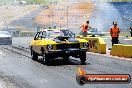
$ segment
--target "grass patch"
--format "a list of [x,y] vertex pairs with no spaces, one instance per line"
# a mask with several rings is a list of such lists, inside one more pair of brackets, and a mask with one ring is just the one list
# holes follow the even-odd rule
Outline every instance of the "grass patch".
[[[18,1],[25,1],[29,4],[33,3],[44,4],[48,4],[49,2],[60,1],[64,1],[62,0],[16,0],[16,1],[20,2]],[[4,0],[0,0],[0,4],[10,4],[14,3],[15,0]]]

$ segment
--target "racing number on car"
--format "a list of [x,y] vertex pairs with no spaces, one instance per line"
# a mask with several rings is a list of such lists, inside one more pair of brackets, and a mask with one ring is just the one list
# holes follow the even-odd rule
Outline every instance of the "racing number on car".
[[89,40],[89,48],[93,48],[97,49],[96,42],[97,44],[97,40]]

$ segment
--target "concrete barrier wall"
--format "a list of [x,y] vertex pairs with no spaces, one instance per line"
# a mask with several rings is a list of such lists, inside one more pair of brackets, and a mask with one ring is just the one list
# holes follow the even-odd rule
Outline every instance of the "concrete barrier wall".
[[23,32],[19,32],[18,37],[30,37],[34,36],[34,32],[22,31]]
[[132,58],[132,45],[128,45],[118,44],[114,44],[114,46],[113,46],[111,51],[110,54],[110,55],[122,57],[128,58]]
[[80,39],[81,38],[88,40],[90,46],[88,47],[90,48],[89,51],[92,52],[103,54],[106,54],[106,44],[102,38],[100,37],[81,37],[80,35]]

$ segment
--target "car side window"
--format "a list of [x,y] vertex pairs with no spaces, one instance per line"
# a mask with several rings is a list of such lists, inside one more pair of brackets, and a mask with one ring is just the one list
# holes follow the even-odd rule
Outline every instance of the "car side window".
[[70,37],[75,38],[75,34],[73,32],[69,31],[69,33]]
[[44,32],[40,32],[39,37],[41,39],[46,38],[46,32],[42,31]]
[[40,32],[39,37],[41,40],[43,33],[43,32]]
[[39,36],[40,32],[37,32],[36,36],[35,34],[35,39],[39,38]]

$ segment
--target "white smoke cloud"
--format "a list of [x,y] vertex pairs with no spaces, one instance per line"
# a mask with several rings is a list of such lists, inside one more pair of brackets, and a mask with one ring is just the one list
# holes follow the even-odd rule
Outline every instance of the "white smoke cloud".
[[99,29],[101,31],[108,31],[108,29],[112,26],[112,22],[115,21],[117,21],[119,26],[119,27],[123,28],[122,25],[122,19],[120,15],[120,14],[117,9],[113,7],[110,3],[105,0],[93,0],[94,3],[96,7],[94,11],[93,15],[90,20],[91,20],[91,24],[90,22],[91,26],[92,26]]

